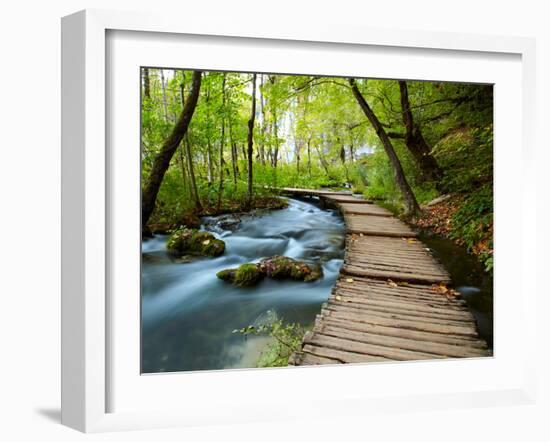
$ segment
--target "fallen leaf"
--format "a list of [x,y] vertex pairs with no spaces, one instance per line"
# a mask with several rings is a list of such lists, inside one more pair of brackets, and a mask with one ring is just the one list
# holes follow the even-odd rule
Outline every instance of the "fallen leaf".
[[350,283],[353,283],[354,282],[353,278],[348,278],[347,277],[346,282]]
[[341,296],[337,295],[336,294],[335,298],[337,301],[341,301],[342,300]]
[[208,245],[210,242],[210,240],[206,240],[201,243],[204,245]]
[[387,282],[390,287],[394,287],[394,288],[398,286],[399,285],[390,279],[389,278]]

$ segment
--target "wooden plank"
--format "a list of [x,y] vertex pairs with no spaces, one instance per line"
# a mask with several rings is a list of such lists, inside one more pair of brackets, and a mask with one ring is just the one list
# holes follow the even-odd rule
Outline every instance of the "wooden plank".
[[343,320],[329,316],[319,315],[315,326],[324,325],[332,325],[341,329],[349,330],[368,333],[412,339],[419,341],[423,341],[448,344],[453,345],[483,349],[487,350],[487,345],[485,341],[477,339],[473,337],[460,335],[452,335],[437,333],[405,329],[391,326],[385,326],[368,323],[361,323]]
[[414,262],[402,260],[385,261],[384,259],[372,258],[357,259],[352,256],[346,255],[345,260],[346,264],[356,267],[361,268],[362,266],[373,270],[382,271],[387,271],[393,273],[403,273],[425,275],[436,279],[440,277],[443,277],[446,272],[435,263],[421,265],[415,266]]
[[299,364],[291,364],[294,365],[318,365],[337,364],[341,364],[342,362],[338,360],[320,356],[310,353],[302,353]]
[[450,275],[418,241],[404,240],[400,238],[393,238],[377,236],[359,236],[350,238],[346,242],[346,251],[345,264],[342,271],[349,274],[374,278],[392,279],[417,283],[450,283]]
[[300,195],[308,195],[312,196],[327,195],[332,195],[336,196],[340,195],[344,196],[351,195],[351,192],[347,191],[334,191],[319,189],[311,189],[289,188],[282,188],[278,189],[275,189],[285,193]]
[[340,271],[353,276],[361,276],[386,279],[388,278],[396,280],[403,280],[416,282],[435,283],[449,283],[450,279],[448,278],[440,277],[436,275],[428,275],[416,274],[405,272],[391,272],[365,269],[360,267],[354,266],[344,265]]
[[354,363],[377,362],[388,362],[393,360],[391,359],[383,357],[352,352],[321,346],[306,344],[303,348],[303,352],[317,356],[326,358],[336,360],[342,363]]
[[369,316],[373,315],[384,318],[408,321],[418,323],[424,323],[445,325],[449,325],[458,327],[471,328],[475,329],[475,322],[473,321],[469,322],[459,321],[452,319],[443,319],[425,315],[383,310],[372,307],[368,309],[362,308],[356,308],[350,305],[346,305],[342,303],[336,305],[330,302],[326,304],[326,309],[335,311],[346,314],[361,315]]
[[356,197],[352,195],[332,194],[320,194],[321,197],[326,200],[333,203],[337,203],[360,204],[373,204],[372,201],[366,200],[360,197]]
[[470,312],[462,310],[452,310],[439,307],[428,307],[421,304],[414,304],[390,301],[386,299],[382,300],[348,296],[338,293],[336,293],[328,299],[334,303],[341,303],[344,305],[349,305],[360,306],[365,309],[374,308],[378,308],[398,312],[409,312],[422,315],[435,315],[435,317],[450,318],[470,322],[474,320]]
[[477,337],[477,332],[474,327],[469,327],[460,325],[435,323],[418,321],[413,321],[402,318],[390,318],[378,315],[370,314],[366,313],[362,314],[355,314],[351,312],[337,311],[330,309],[324,309],[320,312],[326,316],[330,316],[337,319],[394,327],[403,328],[411,330],[415,330],[453,335],[462,335],[466,336]]
[[403,305],[403,308],[408,308],[412,309],[425,307],[428,308],[441,309],[442,311],[455,312],[467,312],[467,309],[461,304],[456,304],[450,301],[434,301],[428,298],[415,298],[405,297],[395,294],[380,294],[374,291],[356,290],[341,287],[337,286],[331,294],[349,298],[353,302],[373,301],[384,302],[395,302]]
[[370,344],[384,346],[394,348],[419,352],[425,354],[427,353],[447,357],[478,357],[487,356],[487,351],[483,349],[438,343],[405,338],[388,336],[371,333],[352,331],[331,325],[326,324],[315,329],[316,332],[328,336]]
[[360,234],[377,236],[402,237],[415,237],[419,234],[416,232],[407,225],[396,218],[371,215],[357,215],[352,214],[344,216],[346,224],[346,228],[348,233]]
[[388,217],[393,217],[392,213],[386,209],[379,206],[375,204],[367,204],[345,203],[339,203],[338,206],[341,211],[344,215],[356,214],[361,215],[368,215]]
[[388,296],[394,296],[422,302],[430,302],[441,303],[459,308],[466,303],[459,297],[448,297],[445,295],[434,291],[431,285],[421,285],[407,282],[402,285],[396,285],[397,283],[391,281],[360,277],[353,277],[349,283],[346,277],[340,275],[334,287],[346,290],[355,291],[361,294],[376,294]]
[[444,356],[427,353],[420,351],[419,352],[397,348],[388,347],[380,345],[370,344],[353,340],[338,338],[319,333],[315,333],[304,339],[304,343],[314,345],[318,347],[322,347],[331,348],[337,350],[363,354],[366,355],[382,357],[397,360],[411,360],[444,358]]

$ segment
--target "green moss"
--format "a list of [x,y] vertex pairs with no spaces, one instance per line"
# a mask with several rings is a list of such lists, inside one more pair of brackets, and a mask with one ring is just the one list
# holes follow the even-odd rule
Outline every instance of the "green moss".
[[171,254],[179,256],[186,254],[192,254],[204,256],[218,256],[224,253],[225,249],[225,244],[222,240],[216,239],[210,232],[199,231],[183,228],[184,229],[179,229],[172,234],[167,243],[167,249]]
[[293,279],[299,280],[303,280],[305,274],[309,273],[309,268],[305,265],[296,264],[292,264],[291,266],[290,273],[290,277]]
[[284,279],[289,278],[309,282],[314,281],[322,277],[322,269],[320,265],[312,266],[302,261],[298,261],[288,257],[276,255],[272,257],[263,259],[260,263],[260,267],[267,276],[274,279]]
[[323,275],[322,266],[318,264],[315,265],[311,267],[310,268],[310,272],[304,277],[304,281],[307,282],[312,282],[322,278]]
[[275,279],[285,279],[291,275],[292,271],[293,259],[282,256],[275,256],[268,262],[270,263],[269,267],[268,276]]
[[259,266],[255,264],[244,264],[239,267],[235,273],[234,282],[235,285],[241,287],[247,287],[255,285],[263,279],[264,275],[260,270]]
[[235,281],[235,275],[237,270],[236,268],[233,268],[229,269],[225,269],[220,271],[216,273],[217,278],[218,278],[224,281],[232,283]]
[[262,260],[258,264],[248,263],[242,265],[237,269],[228,269],[220,271],[216,275],[218,278],[242,287],[254,285],[265,277],[276,279],[291,279],[299,281],[310,282],[320,279],[323,275],[322,268],[320,264],[310,265],[304,262],[295,260],[288,257],[276,255]]

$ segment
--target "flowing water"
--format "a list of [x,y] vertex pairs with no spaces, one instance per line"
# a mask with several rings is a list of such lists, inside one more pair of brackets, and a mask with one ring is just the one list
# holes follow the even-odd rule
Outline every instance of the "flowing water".
[[[262,321],[271,311],[287,322],[295,322],[306,326],[312,323],[322,303],[326,301],[337,276],[343,259],[345,230],[343,220],[336,211],[320,209],[315,203],[291,199],[287,209],[269,212],[259,216],[243,218],[234,232],[224,229],[229,224],[213,219],[204,219],[207,229],[226,242],[226,253],[220,257],[200,259],[185,263],[172,261],[166,251],[167,236],[159,235],[142,243],[142,372],[146,373],[254,367],[269,338],[260,336],[244,337],[231,331]],[[283,255],[310,262],[321,262],[325,277],[312,283],[265,280],[253,288],[237,288],[218,279],[215,272],[247,262],[254,262],[271,255]]]

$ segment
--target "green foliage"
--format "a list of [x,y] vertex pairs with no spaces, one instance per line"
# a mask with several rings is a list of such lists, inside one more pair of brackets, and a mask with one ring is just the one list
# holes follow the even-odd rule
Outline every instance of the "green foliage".
[[259,325],[250,325],[238,330],[233,330],[233,333],[239,333],[245,336],[252,335],[267,335],[273,338],[261,355],[257,363],[257,367],[278,367],[287,366],[289,358],[291,354],[301,349],[302,342],[306,329],[299,324],[293,323],[286,323],[273,312],[268,312],[269,319],[266,323]]
[[[375,199],[398,213],[403,206],[401,190],[396,184],[395,172],[377,134],[363,113],[344,78],[257,74],[255,123],[253,129],[253,203],[275,195],[277,187],[327,188],[338,189],[351,187],[353,191]],[[493,166],[493,88],[489,85],[412,81],[407,81],[410,109],[416,126],[443,172],[443,178],[437,182],[429,182],[405,141],[406,132],[398,80],[358,80],[364,97],[388,134],[408,182],[419,204],[426,203],[443,193],[462,194],[466,203],[453,221],[453,232],[472,250],[492,237],[492,205],[485,201],[492,192]],[[252,74],[209,71],[204,73],[198,102],[187,134],[175,153],[162,182],[150,223],[180,225],[180,220],[191,214],[199,215],[241,211],[248,207],[248,168],[247,153],[248,125],[252,104]],[[142,183],[148,179],[154,160],[171,131],[183,107],[183,99],[189,91],[192,71],[149,69],[150,97],[145,97],[143,89],[141,111]],[[199,214],[194,199],[193,180],[203,209]],[[476,250],[490,268],[493,255]]]
[[455,193],[466,193],[474,191],[480,187],[492,182],[493,172],[493,128],[491,124],[480,128],[470,128],[462,127],[452,131],[437,144],[434,150],[434,154],[445,171],[444,177],[441,184],[445,191]]
[[492,270],[493,262],[492,250],[493,248],[493,196],[492,185],[487,184],[476,191],[469,194],[458,209],[451,218],[452,226],[451,237],[458,240],[463,243],[469,250],[477,253],[488,271]]

